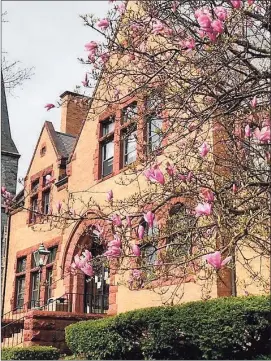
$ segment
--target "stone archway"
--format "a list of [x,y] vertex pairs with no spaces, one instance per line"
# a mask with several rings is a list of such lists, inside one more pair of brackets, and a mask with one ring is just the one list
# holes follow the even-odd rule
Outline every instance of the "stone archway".
[[[76,224],[71,233],[64,250],[62,262],[62,276],[67,273],[69,274],[64,277],[64,282],[65,294],[70,296],[73,306],[73,312],[80,313],[84,312],[84,304],[83,300],[85,289],[85,275],[78,271],[75,276],[68,271],[75,255],[79,252],[80,254],[80,249],[90,242],[89,228],[98,224],[105,228],[105,234],[109,237],[113,235],[109,224],[102,220],[98,221],[95,217],[95,219],[84,220]],[[117,286],[115,286],[115,275],[110,273],[109,292],[109,309],[107,314],[116,314],[117,309],[116,298]],[[88,214],[94,214],[91,210]],[[96,212],[95,216],[97,216]]]

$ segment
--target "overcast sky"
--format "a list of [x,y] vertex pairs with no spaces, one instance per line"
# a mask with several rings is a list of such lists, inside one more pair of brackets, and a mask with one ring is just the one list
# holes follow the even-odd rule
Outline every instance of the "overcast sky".
[[65,90],[74,90],[76,85],[79,85],[84,76],[86,67],[78,62],[77,57],[85,57],[84,45],[91,40],[100,40],[96,33],[88,27],[84,27],[79,15],[93,13],[98,17],[104,17],[110,7],[108,0],[100,1],[2,1],[2,13],[7,11],[6,19],[9,22],[2,25],[2,51],[8,52],[7,57],[13,60],[20,60],[22,67],[35,67],[35,75],[24,83],[22,89],[16,89],[14,96],[7,94],[7,99],[11,130],[13,138],[20,154],[18,177],[24,177],[30,161],[43,124],[45,120],[52,121],[57,131],[60,126],[60,109],[54,109],[48,112],[44,108],[45,103],[54,103]]

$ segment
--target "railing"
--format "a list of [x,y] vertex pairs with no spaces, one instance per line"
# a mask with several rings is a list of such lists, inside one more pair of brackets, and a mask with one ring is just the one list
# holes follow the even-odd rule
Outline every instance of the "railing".
[[60,297],[49,299],[45,304],[41,305],[39,301],[33,300],[26,303],[19,308],[5,313],[2,318],[1,333],[1,341],[2,347],[11,347],[19,345],[23,342],[23,335],[25,315],[28,311],[36,309],[42,311],[55,311],[83,313],[92,314],[101,314],[106,313],[109,307],[109,294],[100,295],[69,293],[68,293]]

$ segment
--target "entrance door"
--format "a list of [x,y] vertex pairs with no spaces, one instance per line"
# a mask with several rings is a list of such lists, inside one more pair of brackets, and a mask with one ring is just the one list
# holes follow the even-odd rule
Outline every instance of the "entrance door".
[[85,278],[85,290],[84,294],[85,298],[84,307],[84,313],[106,313],[109,307],[109,272],[108,268],[107,268],[102,265],[95,273],[95,276],[91,278],[87,276]]

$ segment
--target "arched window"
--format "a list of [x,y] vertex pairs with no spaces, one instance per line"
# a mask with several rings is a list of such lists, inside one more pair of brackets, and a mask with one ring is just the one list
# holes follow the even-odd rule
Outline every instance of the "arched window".
[[167,244],[167,254],[174,259],[178,258],[182,258],[186,255],[191,253],[192,249],[192,243],[193,229],[195,225],[195,218],[189,213],[187,209],[183,203],[178,203],[171,207],[165,229]]

